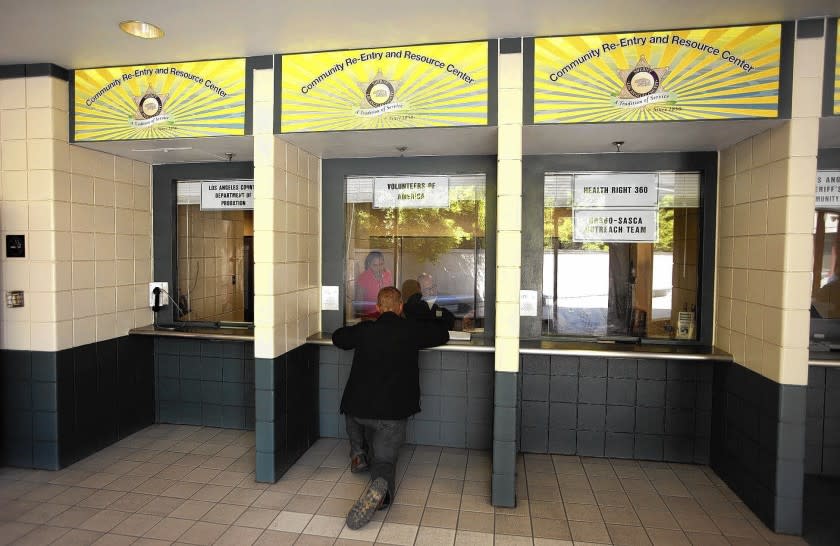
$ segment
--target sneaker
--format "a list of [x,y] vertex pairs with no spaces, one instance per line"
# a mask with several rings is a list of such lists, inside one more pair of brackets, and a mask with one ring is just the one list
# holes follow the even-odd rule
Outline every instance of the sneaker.
[[352,473],[359,473],[368,470],[369,465],[364,455],[356,455],[351,460],[351,464],[350,469]]
[[346,519],[347,527],[353,530],[359,529],[365,525],[370,521],[384,499],[388,491],[388,483],[381,477],[374,480],[362,496],[353,506],[348,513]]

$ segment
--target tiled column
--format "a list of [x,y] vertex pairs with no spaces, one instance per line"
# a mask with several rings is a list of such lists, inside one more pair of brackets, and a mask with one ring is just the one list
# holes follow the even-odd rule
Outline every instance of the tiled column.
[[[254,264],[255,382],[256,444],[256,480],[262,482],[274,482],[277,478],[275,470],[275,386],[276,378],[274,357],[284,352],[285,347],[276,347],[284,342],[283,318],[275,316],[283,310],[277,300],[275,285],[275,263],[284,258],[284,247],[275,243],[275,218],[282,205],[282,195],[278,195],[275,185],[275,157],[278,153],[273,134],[273,69],[254,70],[253,112],[254,154]],[[279,322],[279,333],[276,326]]]
[[[309,385],[310,377],[311,356],[305,350],[306,337],[320,330],[320,159],[273,135],[273,110],[274,72],[270,69],[254,70],[254,171],[255,317],[255,358],[257,481],[274,483],[297,456],[291,444],[302,446],[300,439],[287,436],[289,432],[300,434],[300,426],[289,427],[291,421],[302,421],[316,427],[314,399],[316,384]],[[288,407],[291,399],[304,400],[303,407]],[[312,397],[305,394],[311,386]]]
[[17,78],[0,80],[0,136],[2,163],[2,210],[0,214],[0,229],[3,234],[21,234],[25,236],[26,258],[3,258],[3,290],[25,290],[25,307],[7,310],[4,303],[0,312],[3,349],[53,351],[73,346],[72,306],[70,298],[71,280],[71,229],[70,155],[67,126],[67,82],[46,76],[32,78]]
[[808,335],[813,246],[812,237],[824,43],[823,38],[798,38],[794,46],[792,120],[721,151],[719,168],[718,241],[715,345],[732,354],[736,364],[716,371],[715,414],[713,421],[712,465],[767,525],[779,532],[801,533],[804,466],[805,397],[808,374]]
[[492,503],[497,506],[511,507],[515,505],[516,465],[517,379],[519,368],[519,301],[521,254],[522,168],[522,115],[523,89],[522,74],[523,58],[520,39],[503,40],[498,65],[498,116],[497,265],[495,344],[495,389],[493,450]]

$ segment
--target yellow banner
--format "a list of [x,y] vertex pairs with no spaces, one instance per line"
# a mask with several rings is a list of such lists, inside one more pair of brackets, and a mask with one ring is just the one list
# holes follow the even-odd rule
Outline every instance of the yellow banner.
[[836,36],[835,59],[834,91],[834,102],[833,113],[836,115],[840,115],[840,18],[837,22]]
[[232,135],[245,135],[245,59],[232,59],[76,70],[74,74],[74,135],[76,141],[100,141]]
[[488,42],[477,42],[380,48],[286,55],[282,55],[280,128],[282,133],[399,128],[466,126],[487,125],[488,116]]
[[544,38],[535,38],[534,81],[534,123],[567,123],[754,118],[773,118],[778,116],[778,104],[781,24],[753,26]]

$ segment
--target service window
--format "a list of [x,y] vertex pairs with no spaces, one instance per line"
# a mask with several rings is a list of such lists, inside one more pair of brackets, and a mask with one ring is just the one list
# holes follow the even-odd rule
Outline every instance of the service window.
[[410,175],[367,177],[346,177],[345,182],[346,285],[345,322],[350,323],[376,317],[375,301],[379,289],[386,286],[395,286],[403,291],[405,297],[418,289],[428,305],[444,308],[455,316],[455,329],[481,333],[484,328],[485,305],[485,231],[486,219],[485,178],[483,174],[467,175]]
[[253,322],[253,180],[206,181],[178,181],[176,226],[177,240],[177,285],[171,296],[176,300],[175,319],[179,321]]
[[[840,245],[840,238],[838,238],[838,219],[840,212],[840,169],[829,171],[817,171],[816,200],[814,223],[814,255],[811,314],[812,319],[840,319]],[[836,339],[836,333],[829,336]]]
[[702,238],[699,189],[701,176],[699,172],[551,172],[544,176],[544,231],[542,333],[550,336],[619,337],[696,340],[697,328],[699,242]]

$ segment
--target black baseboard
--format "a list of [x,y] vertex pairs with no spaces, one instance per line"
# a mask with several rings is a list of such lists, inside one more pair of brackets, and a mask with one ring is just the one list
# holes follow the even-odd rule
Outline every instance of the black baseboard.
[[[407,419],[406,443],[466,449],[488,449],[492,448],[493,398],[493,353],[443,351],[432,348],[419,353],[420,412]],[[330,346],[318,346],[319,356],[319,428],[321,437],[347,438],[344,420],[338,409],[350,371],[354,352]]]
[[559,355],[523,355],[520,377],[521,422],[519,437],[521,450],[525,452],[636,459],[686,463],[707,463],[709,459],[713,368],[711,363],[702,361],[582,357]]
[[154,419],[154,374],[151,339],[134,336],[133,335],[54,352],[3,350],[2,397],[3,418],[2,455],[3,465],[54,470],[65,467],[153,423]]
[[810,365],[809,370],[807,405],[805,472],[809,474],[829,478],[840,478],[840,367]]
[[255,359],[256,413],[256,479],[260,482],[276,482],[318,439],[318,347],[310,345],[304,345],[273,359]]
[[253,342],[205,340],[182,338],[156,337],[154,344],[156,379],[156,422],[248,430],[255,430],[255,399]]

